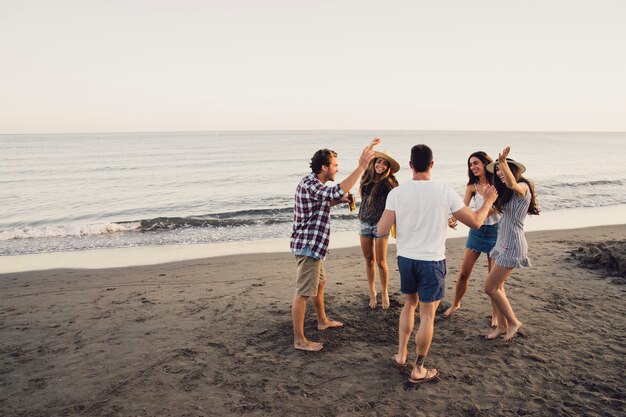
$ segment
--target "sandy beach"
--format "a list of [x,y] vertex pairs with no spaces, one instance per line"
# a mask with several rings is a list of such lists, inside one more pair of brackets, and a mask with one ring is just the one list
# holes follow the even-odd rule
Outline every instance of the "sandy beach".
[[[406,384],[407,373],[394,369],[390,358],[396,351],[398,318],[402,304],[393,244],[389,251],[392,308],[370,310],[360,248],[335,249],[327,259],[327,311],[330,317],[346,322],[345,328],[317,332],[310,303],[305,328],[308,338],[325,342],[321,353],[304,353],[293,349],[290,309],[294,286],[295,263],[290,253],[236,255],[145,266],[104,269],[61,269],[0,274],[0,414],[8,416],[138,415],[207,416],[247,415],[252,416],[416,416],[623,416],[626,405],[626,293],[626,225],[527,233],[533,268],[515,271],[506,286],[507,295],[525,327],[512,344],[482,338],[489,330],[490,305],[482,287],[486,273],[486,259],[479,259],[461,309],[449,319],[438,319],[427,364],[442,372],[437,381],[417,387]],[[447,240],[448,274],[445,302],[451,302],[465,241],[464,237]],[[410,360],[414,359],[414,341],[410,342]]]

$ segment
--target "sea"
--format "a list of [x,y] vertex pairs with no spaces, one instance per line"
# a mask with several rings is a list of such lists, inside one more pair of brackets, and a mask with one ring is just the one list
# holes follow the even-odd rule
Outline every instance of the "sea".
[[[544,213],[560,210],[626,205],[626,132],[376,131],[231,131],[226,132],[168,132],[0,135],[0,256],[79,251],[94,249],[232,242],[247,242],[288,237],[291,231],[294,191],[301,178],[309,173],[310,158],[318,149],[329,148],[338,152],[339,172],[336,179],[340,181],[356,167],[361,150],[375,137],[383,138],[379,150],[389,151],[402,166],[396,178],[402,183],[412,178],[408,163],[411,146],[423,142],[433,149],[435,162],[433,178],[450,186],[462,195],[467,181],[467,157],[474,151],[483,150],[495,158],[504,147],[511,146],[511,156],[528,167],[525,176],[535,182],[541,208]],[[338,205],[332,211],[332,232],[358,230],[358,220],[346,205]]]

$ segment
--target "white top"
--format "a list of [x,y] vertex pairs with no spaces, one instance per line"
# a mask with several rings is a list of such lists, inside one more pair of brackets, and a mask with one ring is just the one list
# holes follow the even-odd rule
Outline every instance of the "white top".
[[[481,208],[484,203],[484,198],[478,191],[478,187],[475,183],[475,192],[473,197],[474,201],[474,212]],[[498,223],[502,214],[495,212],[495,213],[487,217],[483,224],[486,225],[493,225]]]
[[448,224],[449,213],[453,213],[465,206],[461,197],[449,187],[431,180],[411,180],[391,190],[387,198],[386,209],[395,211],[397,255],[415,260],[438,261],[445,259],[445,243]]

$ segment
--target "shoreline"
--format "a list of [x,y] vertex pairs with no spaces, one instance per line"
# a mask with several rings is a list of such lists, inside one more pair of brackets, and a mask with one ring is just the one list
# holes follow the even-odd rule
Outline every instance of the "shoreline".
[[[55,269],[98,269],[161,264],[172,262],[210,258],[232,255],[245,255],[263,253],[289,253],[289,238],[206,244],[171,245],[115,248],[9,256],[0,256],[0,274]],[[598,226],[626,224],[626,205],[567,209],[543,212],[538,216],[527,216],[525,229],[526,233],[535,231],[579,229]],[[330,249],[359,247],[357,231],[331,233]],[[466,237],[469,229],[461,223],[456,230],[448,229],[447,240]],[[396,244],[392,238],[389,245]]]

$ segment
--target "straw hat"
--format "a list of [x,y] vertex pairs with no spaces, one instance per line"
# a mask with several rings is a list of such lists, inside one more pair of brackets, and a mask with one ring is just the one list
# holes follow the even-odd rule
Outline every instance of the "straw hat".
[[392,173],[394,174],[398,172],[400,168],[400,166],[398,162],[392,157],[391,156],[388,151],[384,151],[380,152],[375,150],[374,155],[374,159],[379,158],[386,160],[389,164]]
[[[514,159],[506,158],[508,164],[511,165],[515,165],[518,169],[520,173],[521,174],[525,172],[526,168],[522,163],[512,160]],[[486,170],[491,173],[494,173],[495,167],[495,166],[498,162],[498,160],[495,161],[487,165]]]

